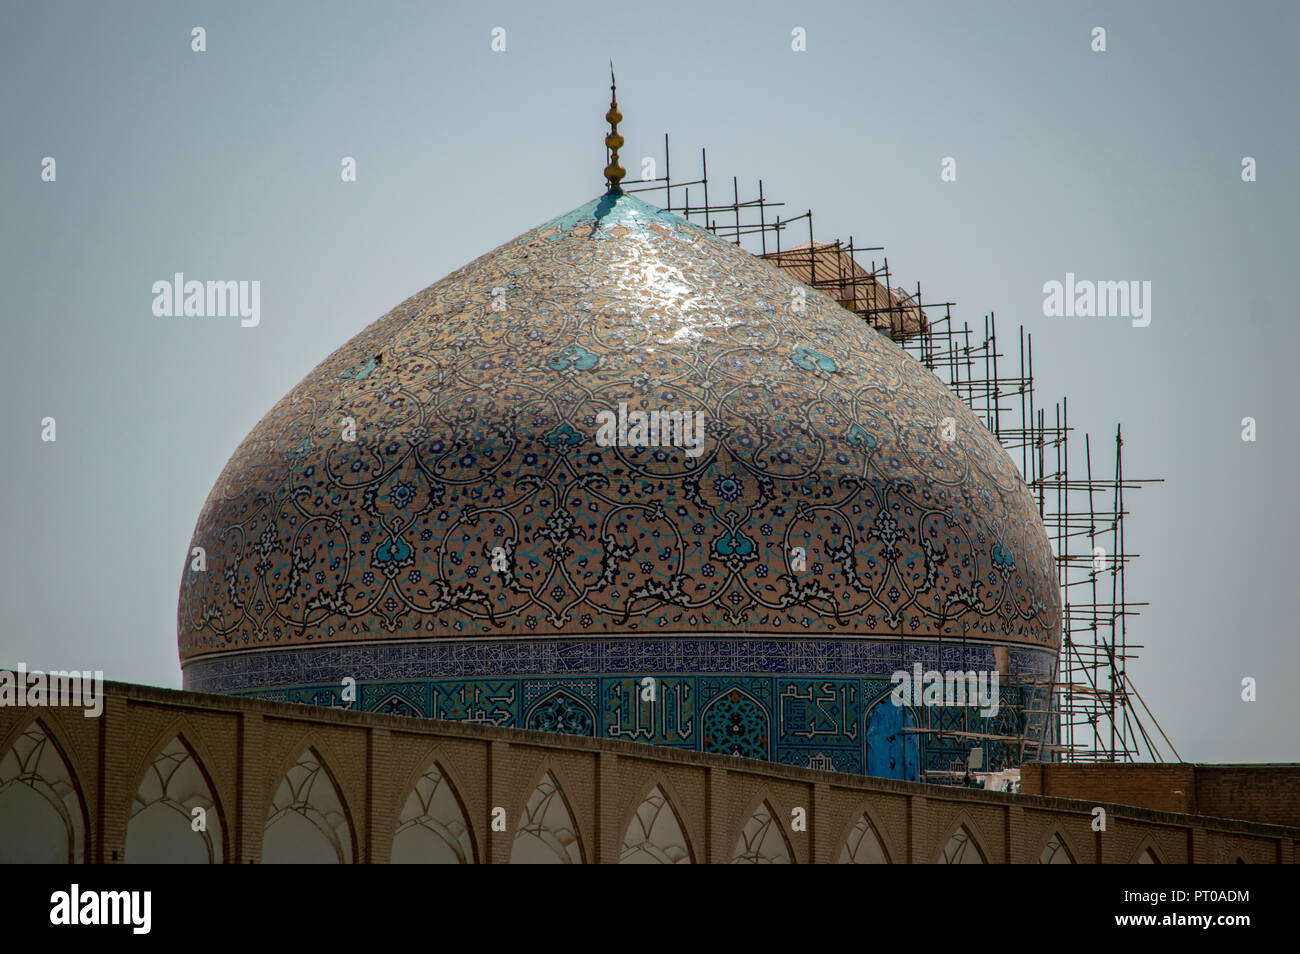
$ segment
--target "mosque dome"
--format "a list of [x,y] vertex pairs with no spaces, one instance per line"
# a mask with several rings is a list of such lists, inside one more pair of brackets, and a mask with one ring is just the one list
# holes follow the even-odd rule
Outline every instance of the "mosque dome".
[[[328,357],[271,410],[236,450],[204,505],[190,545],[206,551],[206,569],[186,564],[179,599],[179,643],[186,688],[335,704],[344,676],[364,684],[362,706],[443,718],[479,718],[504,724],[602,735],[615,697],[640,677],[690,678],[696,715],[728,679],[784,672],[858,679],[959,647],[1018,654],[1046,672],[1059,644],[1060,606],[1053,558],[1033,497],[1006,452],[966,405],[901,348],[833,300],[711,232],[615,190],[506,243],[404,301]],[[734,686],[771,716],[779,688]],[[775,758],[778,739],[764,737],[753,749]]]

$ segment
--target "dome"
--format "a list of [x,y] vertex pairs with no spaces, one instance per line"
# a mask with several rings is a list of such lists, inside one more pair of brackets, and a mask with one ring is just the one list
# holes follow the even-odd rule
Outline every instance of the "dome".
[[[522,235],[412,296],[333,353],[271,410],[236,450],[204,505],[190,546],[204,548],[208,567],[184,571],[179,602],[179,644],[187,688],[243,692],[332,686],[344,676],[392,685],[405,680],[634,675],[644,672],[745,671],[830,667],[856,675],[954,645],[1024,649],[1046,668],[1059,643],[1060,607],[1053,557],[1031,493],[1010,458],[968,407],[903,350],[845,308],[741,248],[631,196],[610,193]],[[434,703],[397,694],[423,714],[443,714]],[[868,644],[895,654],[865,659]]]

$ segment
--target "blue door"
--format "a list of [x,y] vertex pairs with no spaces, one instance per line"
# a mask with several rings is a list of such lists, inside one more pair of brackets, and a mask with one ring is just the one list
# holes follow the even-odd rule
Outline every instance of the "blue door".
[[919,781],[919,733],[902,731],[916,726],[916,720],[909,706],[896,706],[887,694],[868,714],[866,730],[866,775],[912,781]]

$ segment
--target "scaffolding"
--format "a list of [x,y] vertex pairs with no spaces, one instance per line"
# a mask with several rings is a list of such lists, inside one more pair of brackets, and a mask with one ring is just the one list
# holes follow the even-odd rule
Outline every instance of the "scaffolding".
[[[912,290],[894,282],[883,246],[858,246],[854,239],[817,241],[812,210],[782,218],[784,203],[768,200],[761,178],[754,196],[742,199],[737,177],[731,178],[730,201],[710,195],[706,149],[701,149],[699,178],[673,182],[668,135],[664,136],[664,176],[625,184],[624,192],[658,192],[663,207],[754,253],[835,300],[906,350],[970,407],[1013,458],[1036,501],[1053,549],[1062,599],[1062,647],[1051,674],[1009,672],[1013,709],[992,732],[973,722],[968,708],[958,727],[923,712],[923,722],[909,731],[925,734],[931,750],[941,753],[918,773],[927,782],[960,782],[970,777],[972,748],[985,768],[996,770],[1031,761],[1163,761],[1178,754],[1134,685],[1127,668],[1142,646],[1130,636],[1130,623],[1145,603],[1128,598],[1124,570],[1137,556],[1125,544],[1126,493],[1158,481],[1124,475],[1122,429],[1115,428],[1113,469],[1106,475],[1094,467],[1092,440],[1088,433],[1072,444],[1067,398],[1042,407],[1034,377],[1032,335],[1020,326],[1012,337],[1014,357],[1000,351],[996,315],[985,315],[981,328],[953,319],[953,302],[925,301],[919,281]],[[968,649],[961,639],[963,664]]]

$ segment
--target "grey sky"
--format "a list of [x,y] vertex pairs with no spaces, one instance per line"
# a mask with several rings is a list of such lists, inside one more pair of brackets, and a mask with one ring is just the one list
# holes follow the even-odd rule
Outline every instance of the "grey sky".
[[[1147,648],[1130,673],[1186,759],[1202,761],[1300,761],[1300,649],[1292,605],[1297,582],[1297,332],[1292,309],[1300,200],[1297,184],[1300,8],[1292,4],[653,3],[646,6],[392,3],[356,8],[341,3],[95,4],[9,2],[0,9],[0,310],[7,340],[1,354],[0,666],[103,669],[113,679],[179,687],[174,612],[184,553],[204,498],[234,448],[264,412],[329,352],[402,299],[521,232],[592,198],[601,190],[608,58],[615,58],[631,178],[670,132],[682,175],[707,145],[713,176],[757,180],[793,213],[814,209],[818,233],[886,247],[894,274],[974,323],[994,309],[1005,333],[1021,322],[1033,333],[1041,396],[1070,395],[1072,423],[1104,440],[1123,422],[1128,473],[1167,479],[1131,497],[1129,596],[1151,602],[1131,634]],[[1140,330],[1121,320],[1043,318],[1042,284],[1070,271],[1082,278],[1152,281],[1152,324]],[[262,281],[262,323],[153,317],[151,284],[179,270],[194,278]],[[1259,702],[1240,702],[1240,679],[1259,678]],[[341,157],[357,157],[358,182],[340,183]],[[1241,157],[1257,158],[1259,182],[1241,182]],[[1240,419],[1258,418],[1259,441],[1242,443]],[[208,52],[190,52],[191,27],[206,27]],[[57,443],[40,442],[42,417],[58,419]],[[957,182],[940,182],[941,157],[957,158]],[[1107,28],[1107,53],[1090,51],[1092,27]],[[40,181],[43,156],[57,159],[57,182]],[[494,26],[507,29],[507,52],[490,51]],[[790,50],[793,27],[807,30],[807,52]]]

